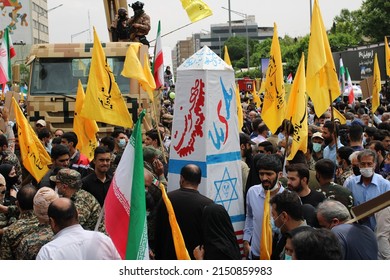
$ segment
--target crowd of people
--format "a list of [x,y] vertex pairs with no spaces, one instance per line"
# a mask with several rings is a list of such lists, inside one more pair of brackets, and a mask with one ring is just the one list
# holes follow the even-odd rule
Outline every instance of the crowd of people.
[[[330,111],[317,117],[310,102],[308,107],[309,125],[307,152],[298,151],[292,160],[285,160],[290,150],[292,132],[287,120],[273,135],[261,118],[261,108],[257,108],[244,94],[241,103],[244,114],[244,124],[238,138],[241,154],[241,166],[244,203],[246,217],[242,244],[238,243],[230,218],[225,208],[200,193],[198,189],[202,176],[200,167],[191,163],[181,168],[180,182],[169,182],[180,187],[176,190],[168,193],[190,258],[200,260],[225,259],[260,259],[264,207],[270,207],[273,242],[271,260],[307,259],[346,259],[351,260],[390,259],[390,208],[385,208],[357,222],[351,223],[351,209],[390,190],[390,113],[386,99],[382,99],[382,104],[372,116],[369,111],[370,106],[365,99],[350,105],[339,101],[334,104],[347,120],[344,125],[340,119],[332,119]],[[45,120],[38,120],[35,124],[35,130],[39,139],[51,157],[50,169],[38,183],[24,168],[15,144],[15,132],[5,107],[1,113],[7,128],[0,137],[0,259],[121,259],[105,229],[103,207],[107,192],[132,131],[116,127],[111,135],[101,138],[91,161],[77,149],[78,140],[75,132],[58,129],[51,132]],[[161,122],[150,127],[146,123],[143,138],[144,175],[150,259],[177,259],[168,212],[163,201],[160,185],[168,186],[168,171],[174,99],[166,94],[161,102]],[[267,190],[271,198],[266,199]]]

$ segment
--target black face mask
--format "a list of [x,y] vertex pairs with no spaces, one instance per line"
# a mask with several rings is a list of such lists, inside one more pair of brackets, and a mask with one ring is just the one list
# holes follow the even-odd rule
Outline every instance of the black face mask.
[[353,166],[352,169],[355,176],[357,176],[361,175],[360,170],[361,169],[357,166]]

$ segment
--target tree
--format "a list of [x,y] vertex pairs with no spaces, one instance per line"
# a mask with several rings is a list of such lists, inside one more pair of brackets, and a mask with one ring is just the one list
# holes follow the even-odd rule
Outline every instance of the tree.
[[365,0],[362,5],[361,10],[361,18],[360,27],[364,36],[368,38],[369,42],[373,43],[382,42],[385,35],[389,35],[390,17],[390,1],[386,0]]

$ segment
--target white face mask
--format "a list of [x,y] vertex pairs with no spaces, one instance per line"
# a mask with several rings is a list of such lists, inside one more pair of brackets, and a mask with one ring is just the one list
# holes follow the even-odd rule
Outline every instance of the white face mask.
[[371,167],[367,168],[360,168],[360,172],[363,177],[368,178],[372,177],[374,173],[374,172],[373,168],[369,168]]
[[118,145],[120,148],[124,148],[126,145],[126,140],[124,139],[119,139]]

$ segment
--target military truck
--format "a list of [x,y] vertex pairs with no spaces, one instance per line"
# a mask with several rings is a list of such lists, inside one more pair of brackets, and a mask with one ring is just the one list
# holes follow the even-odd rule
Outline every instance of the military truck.
[[[47,123],[51,131],[60,128],[66,131],[72,130],[73,126],[73,120],[78,81],[81,80],[85,91],[87,86],[93,43],[78,43],[76,44],[37,44],[32,46],[27,64],[30,65],[30,79],[28,88],[27,105],[27,113],[29,121],[33,123],[40,119],[44,119]],[[150,111],[147,93],[144,92],[136,80],[126,78],[120,75],[123,68],[126,52],[131,42],[109,42],[102,44],[108,62],[127,105],[134,122],[136,122],[140,106]],[[127,9],[127,0],[103,0],[108,31],[112,22],[119,7]],[[113,131],[113,127],[104,123],[98,123],[99,128],[99,132],[105,134]],[[147,46],[142,45],[140,49],[139,58],[143,58],[144,54],[149,52]],[[143,59],[139,60],[143,63]]]
[[[80,79],[85,91],[87,85],[93,44],[89,43],[79,43],[75,44],[41,44],[33,45],[30,53],[30,57],[27,64],[30,65],[30,77],[27,100],[27,113],[29,121],[33,123],[39,119],[44,119],[47,123],[51,132],[58,128],[70,131],[73,127],[73,120],[78,81]],[[136,121],[139,107],[148,108],[148,100],[147,93],[144,92],[136,80],[129,79],[119,75],[122,71],[127,49],[131,43],[129,42],[110,42],[102,44],[109,64],[119,87],[134,121]],[[101,133],[108,133],[113,131],[113,127],[104,123],[98,123],[99,129]],[[139,57],[143,57],[145,52],[149,52],[147,46],[142,46],[139,53]]]

